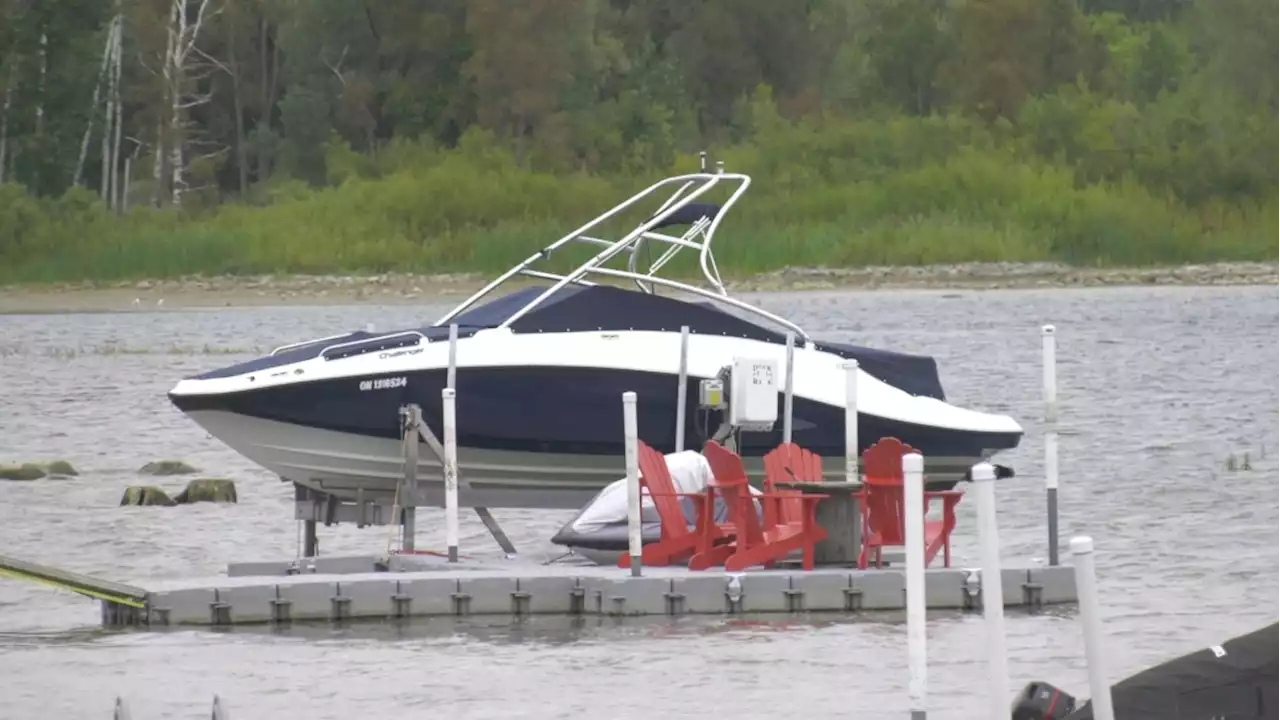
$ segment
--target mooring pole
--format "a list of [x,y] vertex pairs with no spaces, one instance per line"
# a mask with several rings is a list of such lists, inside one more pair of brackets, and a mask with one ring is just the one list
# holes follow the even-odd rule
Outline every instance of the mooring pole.
[[1093,540],[1088,536],[1076,536],[1070,540],[1078,597],[1079,614],[1082,626],[1093,716],[1097,720],[1115,720],[1110,684],[1107,680],[1099,597],[1097,586]]
[[675,442],[675,452],[682,452],[684,448],[686,425],[687,386],[689,326],[681,326],[680,354],[678,379]]
[[794,366],[795,334],[790,330],[786,333],[784,381],[783,443],[790,443],[792,439],[793,401]]
[[459,529],[458,506],[458,477],[456,427],[456,403],[455,390],[445,387],[442,391],[444,450],[444,474],[446,521],[446,540],[448,559],[450,563],[458,563],[458,537]]
[[1054,325],[1044,325],[1042,329],[1042,350],[1045,433],[1045,474],[1049,553],[1049,564],[1056,567],[1059,563],[1058,536],[1058,493],[1059,479],[1058,456],[1058,431],[1057,427],[1058,413],[1056,371],[1056,338]]
[[636,406],[637,398],[635,392],[627,391],[623,395],[626,480],[628,508],[628,531],[631,572],[632,577],[639,577],[642,573],[641,503],[638,462],[638,436]]
[[911,720],[927,720],[927,665],[925,584],[926,580],[924,553],[924,504],[923,455],[910,452],[902,457],[904,531],[906,539],[906,600],[909,665],[909,695]]
[[857,360],[848,360],[842,364],[846,374],[845,415],[845,481],[851,483],[860,481],[859,466],[858,398],[858,379],[859,365]]
[[981,599],[987,635],[988,674],[991,709],[990,719],[1003,720],[1009,717],[1009,678],[1006,639],[1004,625],[1004,608],[1002,572],[999,548],[994,468],[991,464],[984,462],[973,466],[971,473],[976,495],[981,555]]

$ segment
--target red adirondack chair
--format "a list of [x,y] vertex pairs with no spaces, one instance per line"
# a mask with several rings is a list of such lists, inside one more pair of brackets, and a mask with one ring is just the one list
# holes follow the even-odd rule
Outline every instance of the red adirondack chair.
[[779,488],[776,483],[819,483],[823,480],[821,456],[794,443],[782,443],[763,457],[765,473],[764,491],[767,495],[778,495],[777,501],[764,503],[765,524],[775,525],[781,522],[793,523],[802,521],[806,503],[798,498],[804,494],[799,490]]
[[[648,566],[662,566],[684,560],[693,554],[701,534],[698,529],[690,530],[680,503],[680,497],[690,497],[694,503],[695,516],[700,523],[705,514],[701,508],[708,496],[701,493],[683,493],[677,492],[664,455],[640,440],[637,444],[641,491],[651,497],[660,520],[661,536],[658,541],[643,546],[641,557],[643,563]],[[622,552],[617,565],[622,568],[629,568],[631,564],[630,552]]]
[[[885,437],[862,454],[865,475],[862,496],[863,536],[858,568],[867,569],[870,555],[874,553],[876,567],[882,567],[882,552],[884,547],[901,546],[905,544],[904,502],[902,460],[903,456],[917,451],[896,438]],[[955,507],[964,495],[961,491],[928,491],[924,493],[924,510],[928,512],[930,501],[941,498],[943,505],[943,520],[924,520],[926,568],[942,549],[944,556],[944,567],[950,567],[950,535],[955,526]]]
[[[814,510],[819,497],[795,494],[803,509],[798,522],[761,523],[756,513],[745,469],[739,456],[713,441],[708,441],[702,450],[715,476],[708,490],[720,493],[728,507],[733,529],[733,539],[730,543],[711,547],[704,541],[689,562],[690,569],[701,570],[722,563],[727,571],[741,571],[756,565],[770,567],[797,549],[803,551],[803,569],[810,570],[814,565],[814,545],[826,538],[826,532],[814,521]],[[766,503],[779,496],[765,492],[757,498]],[[703,508],[704,518],[710,503]]]

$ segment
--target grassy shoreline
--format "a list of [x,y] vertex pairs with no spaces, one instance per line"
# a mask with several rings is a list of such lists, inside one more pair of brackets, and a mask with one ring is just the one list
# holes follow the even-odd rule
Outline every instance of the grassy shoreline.
[[[381,305],[447,302],[466,296],[483,286],[491,278],[477,274],[421,274],[387,273],[367,275],[269,275],[196,277],[102,282],[87,281],[0,285],[0,314],[177,310],[187,308],[357,304]],[[976,290],[1176,286],[1276,285],[1280,268],[1277,262],[1243,262],[1132,268],[1084,268],[1055,263],[971,263],[916,266],[878,266],[854,268],[792,268],[727,280],[731,293],[775,292],[907,290]],[[513,279],[507,289],[534,281]]]

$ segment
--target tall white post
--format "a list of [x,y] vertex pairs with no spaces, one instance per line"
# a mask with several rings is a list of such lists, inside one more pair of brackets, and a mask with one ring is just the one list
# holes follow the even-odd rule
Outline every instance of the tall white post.
[[1090,689],[1090,700],[1095,720],[1115,720],[1110,686],[1105,668],[1105,648],[1103,647],[1099,597],[1097,587],[1093,541],[1090,536],[1076,536],[1070,540],[1078,597],[1079,611],[1084,637],[1085,652]]
[[675,437],[675,451],[680,452],[684,451],[687,395],[688,359],[689,326],[682,326],[681,331],[677,399],[677,407]]
[[924,538],[924,482],[923,478],[924,460],[922,454],[910,453],[902,457],[904,503],[903,508],[906,545],[906,596],[909,662],[909,688],[911,720],[925,720],[927,713],[927,667]]
[[858,383],[859,365],[857,360],[848,360],[842,364],[846,374],[845,411],[845,481],[852,483],[860,481],[859,466],[858,402]]
[[447,388],[456,390],[457,343],[458,339],[458,327],[456,323],[452,323],[449,328],[448,366],[447,375]]
[[787,331],[786,336],[786,350],[784,375],[785,379],[784,392],[783,435],[782,443],[790,443],[792,438],[793,401],[794,381],[794,365],[795,335],[793,331]]
[[451,388],[442,388],[444,439],[444,470],[447,550],[449,562],[454,563],[458,562],[458,535],[459,531],[458,508],[458,473],[456,427],[456,391]]
[[637,398],[635,392],[627,391],[623,395],[625,453],[628,518],[629,551],[632,576],[637,577],[641,576],[642,560],[641,505],[638,460],[638,438],[636,406]]
[[1056,337],[1054,325],[1044,325],[1042,329],[1043,390],[1045,406],[1045,473],[1049,550],[1049,565],[1054,566],[1059,565],[1058,534],[1058,487],[1059,483],[1057,422],[1058,418],[1056,369]]
[[990,717],[994,720],[1008,720],[1010,695],[1006,639],[1004,624],[1004,603],[995,493],[995,473],[992,464],[984,462],[973,466],[971,473],[977,502],[981,556],[981,594],[987,641]]

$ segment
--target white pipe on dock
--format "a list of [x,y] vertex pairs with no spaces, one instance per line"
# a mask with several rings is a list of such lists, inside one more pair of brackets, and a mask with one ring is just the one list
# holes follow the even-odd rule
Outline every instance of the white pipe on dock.
[[1104,664],[1105,652],[1096,577],[1093,540],[1088,536],[1075,536],[1070,541],[1078,597],[1079,613],[1083,630],[1086,660],[1090,689],[1090,700],[1095,720],[1115,720],[1110,686]]
[[447,388],[456,390],[457,347],[458,335],[458,325],[455,323],[450,323],[449,330],[448,365],[447,376]]
[[1042,330],[1042,350],[1045,435],[1045,475],[1047,511],[1048,520],[1049,564],[1053,566],[1059,565],[1058,532],[1058,487],[1059,483],[1057,422],[1058,416],[1056,366],[1056,333],[1053,325],[1043,325]]
[[628,510],[628,531],[631,574],[634,578],[642,575],[641,498],[639,479],[638,456],[638,436],[636,407],[637,397],[635,392],[629,391],[623,393],[626,479]]
[[793,399],[794,379],[794,365],[795,333],[789,330],[786,334],[785,374],[784,397],[783,430],[782,443],[790,443],[792,438]]
[[1009,713],[1008,703],[1011,696],[1010,691],[1006,638],[1004,624],[1004,604],[995,492],[995,473],[992,464],[984,462],[973,466],[971,473],[976,496],[981,558],[981,595],[987,642],[990,713],[991,720],[1007,720]]
[[446,515],[446,542],[449,562],[454,563],[458,562],[458,536],[459,532],[458,509],[458,474],[456,424],[456,390],[447,387],[442,389],[445,503]]
[[689,326],[681,326],[680,355],[678,378],[675,449],[676,453],[684,451],[685,435],[687,392]]
[[909,668],[909,688],[911,720],[925,720],[927,713],[927,666],[924,537],[924,482],[923,477],[924,459],[920,453],[908,453],[902,459],[904,504],[903,508],[906,545],[906,592]]
[[859,466],[858,405],[858,380],[859,364],[857,360],[850,360],[842,363],[846,373],[845,414],[845,447],[846,482],[854,483],[860,481]]

